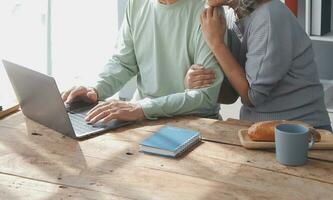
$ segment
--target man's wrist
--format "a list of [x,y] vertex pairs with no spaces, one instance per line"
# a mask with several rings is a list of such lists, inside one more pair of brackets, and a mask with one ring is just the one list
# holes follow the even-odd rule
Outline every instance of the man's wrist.
[[156,106],[154,106],[152,102],[150,101],[152,100],[147,99],[144,99],[137,101],[137,104],[139,104],[143,112],[145,119],[151,120],[155,120],[159,118],[155,117],[156,115],[158,115],[156,114],[160,112]]
[[144,113],[143,109],[140,104],[136,104],[135,113],[137,113],[138,119],[136,120],[145,120],[146,119]]

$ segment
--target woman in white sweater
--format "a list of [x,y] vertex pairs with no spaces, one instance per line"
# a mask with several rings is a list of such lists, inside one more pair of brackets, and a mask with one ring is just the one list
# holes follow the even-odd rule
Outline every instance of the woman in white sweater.
[[[206,41],[213,52],[226,76],[241,98],[243,105],[240,112],[241,119],[255,122],[259,121],[284,119],[289,120],[300,120],[308,123],[317,128],[331,130],[330,121],[325,106],[323,97],[324,95],[322,85],[320,84],[311,41],[296,19],[286,6],[278,0],[207,0],[211,7],[205,10],[201,17],[202,32]],[[203,68],[189,70],[186,80],[189,88],[198,88],[205,87],[213,75],[208,75]],[[233,9],[235,17],[228,18],[228,28],[225,18],[219,15],[218,6],[227,5]],[[229,33],[229,48],[225,43],[223,39],[227,28]]]

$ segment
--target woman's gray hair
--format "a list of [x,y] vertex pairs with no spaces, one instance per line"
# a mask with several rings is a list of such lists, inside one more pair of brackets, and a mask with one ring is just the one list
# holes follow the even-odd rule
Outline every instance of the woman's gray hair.
[[242,16],[246,16],[253,12],[263,1],[264,0],[239,0],[239,8],[238,6],[239,12],[240,12]]

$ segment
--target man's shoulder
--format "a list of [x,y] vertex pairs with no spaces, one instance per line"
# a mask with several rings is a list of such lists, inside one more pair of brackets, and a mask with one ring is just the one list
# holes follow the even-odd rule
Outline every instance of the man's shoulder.
[[191,18],[188,20],[192,22],[193,28],[198,29],[200,25],[200,15],[203,13],[205,4],[203,0],[193,0],[189,2],[188,2],[187,6],[187,10],[189,18]]
[[134,21],[144,13],[147,12],[147,7],[151,7],[149,5],[154,3],[154,0],[128,0],[127,2],[127,6],[126,11],[130,21],[132,22]]
[[128,2],[127,6],[131,12],[132,11],[139,10],[145,7],[146,7],[147,4],[151,4],[154,3],[154,0],[128,0]]
[[[203,0],[178,0],[181,1],[187,1],[186,4],[187,2],[188,11],[189,9],[192,13],[200,15],[204,9],[204,6],[205,4]],[[128,0],[128,5],[127,5],[132,11],[147,7],[147,5],[151,5],[157,3],[154,1],[159,1],[157,0]]]
[[199,9],[203,9],[205,4],[205,1],[201,0],[194,0],[190,1],[193,6]]
[[190,10],[195,14],[201,16],[199,15],[203,12],[205,4],[203,0],[192,0],[194,1],[190,1]]
[[147,3],[152,3],[155,1],[153,0],[128,0],[129,4],[135,6],[140,6]]
[[[177,0],[180,1],[187,1],[189,8],[190,9],[194,12],[199,12],[203,11],[205,3],[204,4],[204,0]],[[128,6],[130,6],[132,8],[137,8],[144,7],[148,4],[155,4],[155,1],[159,1],[157,0],[128,0]]]
[[145,4],[149,3],[153,3],[154,0],[128,0],[127,4],[128,4],[127,6],[133,9],[140,8],[140,7],[144,7]]

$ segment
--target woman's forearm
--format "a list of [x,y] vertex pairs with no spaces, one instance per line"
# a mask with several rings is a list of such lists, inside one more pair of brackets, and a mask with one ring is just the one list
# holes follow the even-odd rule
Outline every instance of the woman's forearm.
[[212,50],[222,69],[225,75],[228,79],[231,84],[238,93],[240,96],[243,103],[247,105],[252,106],[252,104],[248,95],[249,87],[249,86],[248,82],[246,78],[246,74],[244,68],[241,67],[225,44],[219,44],[221,45],[216,45]]

